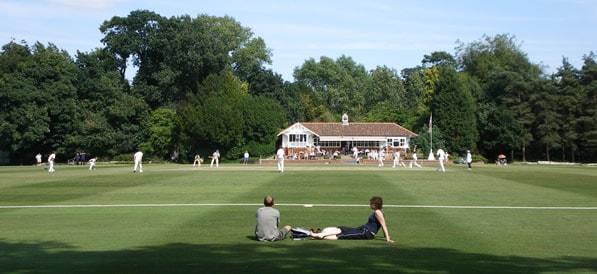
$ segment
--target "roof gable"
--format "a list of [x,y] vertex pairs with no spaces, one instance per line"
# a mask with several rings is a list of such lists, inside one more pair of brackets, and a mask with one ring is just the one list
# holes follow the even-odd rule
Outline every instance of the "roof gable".
[[310,129],[304,126],[302,123],[298,122],[297,122],[284,130],[277,135],[278,136],[282,135],[283,134],[303,134],[306,132],[316,135],[318,135]]

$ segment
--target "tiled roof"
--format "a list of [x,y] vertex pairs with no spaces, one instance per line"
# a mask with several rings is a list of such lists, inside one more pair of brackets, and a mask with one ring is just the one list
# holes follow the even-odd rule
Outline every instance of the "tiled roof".
[[319,136],[385,136],[389,137],[391,136],[395,137],[400,136],[413,137],[417,136],[416,134],[395,123],[349,123],[349,125],[342,125],[341,123],[307,122],[301,122],[301,124]]

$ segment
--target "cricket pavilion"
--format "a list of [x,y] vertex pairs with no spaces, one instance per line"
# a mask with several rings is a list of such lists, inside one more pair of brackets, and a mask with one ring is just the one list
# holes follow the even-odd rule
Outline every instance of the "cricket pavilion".
[[[278,134],[278,145],[284,149],[287,155],[306,155],[318,157],[323,154],[338,152],[344,154],[350,153],[353,147],[357,147],[359,151],[384,149],[386,152],[397,150],[406,150],[409,146],[410,139],[417,136],[417,135],[411,131],[395,123],[365,122],[349,122],[347,114],[343,114],[341,123],[329,122],[298,122],[285,129]],[[298,157],[302,159],[311,157]]]

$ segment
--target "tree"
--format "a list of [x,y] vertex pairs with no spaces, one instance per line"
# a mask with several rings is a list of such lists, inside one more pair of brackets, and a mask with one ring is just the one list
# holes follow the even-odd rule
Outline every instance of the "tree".
[[469,149],[474,150],[478,135],[475,118],[475,104],[469,88],[464,83],[464,82],[454,69],[446,66],[439,66],[440,76],[435,88],[434,95],[431,104],[431,110],[433,114],[434,122],[439,128],[443,129],[443,134],[448,138],[446,141],[446,148],[450,151],[461,153]]
[[577,125],[579,134],[579,150],[585,161],[594,161],[597,157],[594,155],[597,155],[597,56],[592,52],[584,57],[584,62],[580,74],[580,80],[582,87],[583,96],[581,102],[581,113],[577,121]]
[[300,93],[298,86],[284,81],[281,75],[272,71],[271,69],[267,69],[260,66],[252,66],[252,71],[240,73],[237,71],[235,73],[240,79],[248,83],[249,87],[249,92],[251,95],[260,96],[272,99],[282,106],[286,115],[288,121],[293,122],[304,121],[304,109],[300,102]]
[[74,84],[76,77],[77,69],[69,55],[52,44],[46,46],[38,42],[30,48],[26,43],[21,45],[11,42],[3,47],[0,56],[0,63],[3,71],[0,77],[0,106],[2,110],[0,114],[0,136],[3,140],[0,149],[8,151],[15,162],[26,161],[32,154],[40,152],[46,153],[54,149],[59,153],[68,153],[72,151],[67,145],[78,125],[78,116],[76,100],[76,90]]
[[120,94],[114,101],[114,103],[106,109],[105,116],[109,124],[114,130],[114,135],[111,141],[113,145],[108,147],[111,155],[126,153],[139,149],[140,144],[145,140],[146,136],[143,126],[145,120],[148,115],[148,105],[140,98],[126,94]]
[[362,115],[365,109],[368,109],[374,106],[365,105],[365,97],[364,93],[369,79],[368,74],[363,65],[358,64],[351,58],[346,56],[342,56],[335,60],[328,57],[321,57],[318,63],[313,59],[309,59],[301,66],[295,69],[294,76],[298,83],[313,90],[313,95],[317,97],[317,101],[323,102],[325,108],[330,110],[333,113],[340,113],[347,112],[354,117],[358,117]]
[[562,139],[562,161],[566,161],[566,148],[570,149],[570,160],[574,162],[576,151],[578,147],[577,143],[579,135],[577,123],[582,111],[580,103],[583,98],[583,91],[580,82],[580,72],[571,65],[566,58],[563,58],[562,65],[554,75],[553,78],[554,83],[558,89],[558,102],[556,107],[562,121],[559,134]]
[[259,96],[253,96],[248,93],[248,85],[230,72],[230,70],[219,74],[208,76],[200,88],[202,96],[192,95],[187,102],[179,107],[178,113],[179,117],[178,121],[182,136],[181,141],[189,156],[197,152],[209,153],[218,148],[224,156],[230,159],[237,158],[245,149],[256,155],[263,155],[271,153],[276,140],[276,135],[281,128],[286,125],[285,115],[280,105],[274,100]]
[[460,43],[457,47],[457,54],[458,66],[466,73],[477,78],[483,87],[491,82],[491,77],[494,72],[501,71],[508,71],[524,75],[528,74],[534,77],[538,77],[541,72],[539,66],[530,62],[527,55],[521,48],[521,46],[515,36],[507,34],[500,34],[492,37],[488,36],[484,36],[479,40],[468,44]]
[[[531,129],[534,122],[535,116],[531,108],[530,102],[534,92],[531,83],[540,79],[541,70],[539,66],[530,62],[527,55],[522,49],[515,36],[505,34],[501,34],[493,37],[485,36],[481,39],[468,44],[461,43],[457,48],[457,55],[458,67],[478,82],[480,86],[480,92],[474,94],[479,103],[492,104],[504,111],[509,111],[513,113],[506,115],[515,117],[518,124],[513,128],[520,128],[522,131],[515,142],[519,145],[522,151],[522,159],[526,162],[526,149],[534,138]],[[499,132],[509,132],[510,128],[502,128]],[[481,136],[489,136],[490,132],[481,132]]]
[[559,134],[559,130],[561,126],[561,115],[557,111],[557,106],[559,97],[557,93],[557,89],[549,80],[535,81],[535,90],[537,90],[537,94],[533,100],[533,112],[537,115],[535,123],[535,130],[538,138],[538,142],[545,148],[546,161],[550,161],[550,149],[557,148],[561,145],[561,137]]
[[286,124],[285,114],[281,106],[275,101],[268,98],[257,96],[244,96],[238,105],[238,109],[241,113],[243,125],[243,138],[241,144],[233,149],[229,154],[230,158],[237,156],[247,150],[252,154],[257,155],[269,155],[275,147],[275,143],[277,138],[277,134]]
[[118,63],[106,49],[98,49],[87,53],[78,52],[76,62],[78,69],[78,74],[76,84],[79,108],[81,115],[80,127],[72,141],[69,145],[96,156],[112,157],[121,154],[128,154],[132,151],[137,150],[145,138],[145,131],[143,124],[147,116],[148,108],[142,98],[133,96],[128,93],[128,83],[122,81],[119,75]]
[[271,50],[268,49],[263,39],[259,37],[248,41],[232,55],[232,68],[236,75],[243,80],[247,80],[253,78],[257,74],[267,70],[262,66],[265,64],[271,65]]
[[436,51],[428,55],[424,55],[422,62],[423,66],[435,66],[439,65],[452,67],[456,68],[457,63],[454,57],[450,54],[444,51]]
[[396,70],[384,66],[380,66],[371,71],[369,75],[370,81],[365,93],[365,106],[374,106],[381,102],[384,102],[389,104],[396,108],[401,109],[405,108],[406,103],[405,100],[405,90],[399,75]]
[[405,111],[408,113],[407,118],[403,125],[408,128],[415,128],[416,125],[424,124],[429,115],[429,107],[430,99],[428,102],[425,96],[422,95],[426,92],[424,69],[420,67],[403,69],[401,73],[405,89]]
[[134,10],[126,17],[120,17],[116,16],[108,21],[104,21],[99,30],[105,35],[101,41],[106,45],[106,49],[113,54],[116,61],[121,79],[124,81],[127,67],[129,60],[136,66],[140,66],[142,62],[149,58],[152,49],[150,45],[152,39],[166,19],[154,12],[144,10]]
[[222,73],[208,76],[201,85],[200,90],[202,95],[190,95],[189,99],[183,104],[179,108],[177,112],[179,115],[179,126],[182,134],[181,138],[189,157],[196,152],[200,152],[204,154],[213,152],[214,149],[219,149],[224,156],[229,149],[242,144],[243,130],[243,118],[238,108],[239,104],[244,96],[248,96],[248,85],[233,75],[229,70]]
[[75,63],[78,69],[77,82],[76,80],[77,98],[84,109],[92,111],[99,111],[103,110],[113,103],[115,98],[120,94],[129,90],[128,82],[119,79],[119,68],[117,62],[111,54],[105,49],[96,49],[89,52],[77,52]]
[[176,127],[179,123],[177,120],[177,115],[175,110],[166,108],[160,108],[151,112],[149,119],[145,122],[145,126],[148,138],[141,146],[144,151],[150,155],[156,156],[161,159],[166,159],[170,154],[175,152],[176,147],[176,135],[177,131]]
[[[533,83],[539,79],[526,79],[518,73],[506,71],[501,71],[493,74],[491,78],[491,82],[488,86],[486,96],[496,98],[488,102],[494,102],[504,111],[511,112],[511,116],[516,117],[514,128],[521,128],[514,143],[520,145],[522,153],[522,160],[526,162],[526,149],[534,138],[532,131],[532,127],[535,122],[536,114],[533,110],[531,101],[536,97]],[[507,127],[500,131],[507,132],[511,129]]]
[[116,56],[122,73],[125,68],[128,59],[132,57],[132,63],[139,68],[133,84],[135,93],[143,96],[148,104],[154,109],[163,106],[175,106],[186,99],[187,93],[197,94],[201,82],[209,75],[232,69],[242,75],[250,73],[254,68],[270,62],[270,52],[261,38],[254,38],[252,32],[230,17],[217,17],[202,15],[195,17],[185,16],[166,18],[149,11],[138,10],[132,12],[126,17],[115,17],[103,23],[100,29],[105,36],[102,40],[110,51]]
[[497,106],[493,103],[480,103],[477,107],[477,122],[480,134],[480,138],[479,149],[486,155],[490,155],[494,156],[500,154],[510,151],[513,159],[514,157],[514,149],[520,148],[520,140],[519,136],[524,132],[521,125],[513,115],[513,112],[503,106]]

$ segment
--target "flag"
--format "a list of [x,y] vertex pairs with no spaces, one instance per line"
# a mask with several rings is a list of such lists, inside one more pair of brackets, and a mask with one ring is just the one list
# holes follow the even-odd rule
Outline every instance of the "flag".
[[432,131],[432,115],[431,113],[429,120],[428,128],[428,132],[431,133]]

